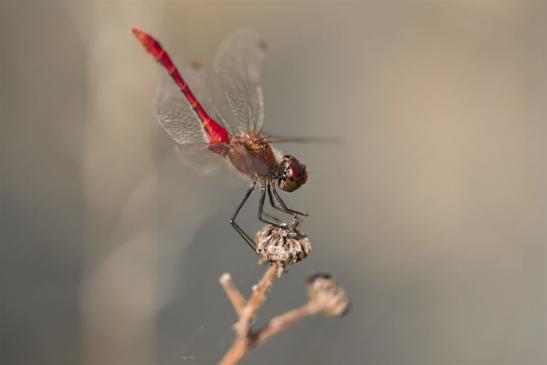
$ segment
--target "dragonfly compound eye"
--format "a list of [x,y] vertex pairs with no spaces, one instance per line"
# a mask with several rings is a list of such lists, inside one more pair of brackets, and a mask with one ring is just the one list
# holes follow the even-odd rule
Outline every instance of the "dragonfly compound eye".
[[281,189],[285,191],[291,192],[297,189],[307,181],[307,177],[306,166],[297,160],[294,156],[286,155],[280,164],[279,169],[279,173],[278,184]]

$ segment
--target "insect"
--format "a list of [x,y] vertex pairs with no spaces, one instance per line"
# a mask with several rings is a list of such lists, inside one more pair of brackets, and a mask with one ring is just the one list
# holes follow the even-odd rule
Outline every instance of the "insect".
[[[206,149],[222,158],[230,164],[240,173],[250,180],[249,186],[230,219],[230,223],[249,246],[255,251],[255,242],[236,222],[236,217],[257,185],[260,191],[258,211],[258,218],[261,222],[285,229],[285,224],[277,224],[281,221],[265,213],[264,205],[267,194],[270,205],[274,208],[294,216],[307,214],[289,208],[278,193],[276,187],[288,192],[294,191],[307,182],[308,177],[305,165],[292,155],[282,155],[272,147],[271,143],[285,141],[268,138],[261,133],[264,120],[263,97],[259,74],[264,57],[265,45],[258,34],[249,30],[242,30],[234,33],[225,40],[218,49],[214,64],[215,71],[220,80],[223,91],[232,112],[232,123],[235,128],[231,127],[228,119],[213,105],[211,95],[205,93],[200,103],[161,44],[149,34],[134,27],[133,33],[145,48],[166,70],[168,74],[160,83],[155,99],[155,112],[159,123],[182,149]],[[195,81],[192,86],[196,85],[201,92],[205,88],[202,74],[194,67],[183,71]],[[276,220],[274,223],[266,217]]]

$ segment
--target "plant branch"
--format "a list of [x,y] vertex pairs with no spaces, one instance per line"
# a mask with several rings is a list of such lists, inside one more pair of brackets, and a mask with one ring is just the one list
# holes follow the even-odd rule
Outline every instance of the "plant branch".
[[246,304],[246,300],[237,288],[231,277],[230,273],[225,273],[219,278],[219,282],[223,287],[225,291],[227,296],[231,302],[238,316],[241,316],[244,308]]
[[302,261],[311,251],[311,246],[306,235],[298,229],[300,219],[296,218],[289,228],[266,226],[257,233],[257,253],[261,258],[261,262],[266,262],[271,264],[257,284],[253,287],[253,291],[249,299],[245,300],[228,273],[223,274],[219,280],[239,318],[234,327],[236,334],[236,341],[221,360],[220,365],[236,365],[254,348],[260,346],[274,336],[291,328],[303,320],[320,313],[326,316],[343,316],[349,308],[349,300],[343,288],[339,286],[328,274],[322,273],[315,274],[308,278],[308,302],[302,306],[272,319],[260,330],[253,332],[252,326],[256,318],[257,313],[262,307],[267,299],[275,278],[280,278],[284,271],[284,267]]
[[[236,323],[235,328],[237,335],[237,339],[231,348],[220,362],[221,365],[230,365],[237,364],[247,353],[255,345],[254,336],[251,329],[252,324],[256,316],[257,311],[262,307],[266,300],[270,289],[276,276],[280,276],[282,272],[282,267],[274,263],[268,269],[257,285],[253,289],[253,293],[240,312],[235,308],[239,315],[239,321]],[[225,286],[226,292],[233,294],[233,291]],[[237,306],[231,298],[233,306]]]
[[268,340],[278,334],[285,331],[299,323],[301,321],[318,313],[320,309],[313,303],[309,302],[298,308],[285,313],[274,318],[264,327],[258,331],[254,339],[254,346],[260,346]]

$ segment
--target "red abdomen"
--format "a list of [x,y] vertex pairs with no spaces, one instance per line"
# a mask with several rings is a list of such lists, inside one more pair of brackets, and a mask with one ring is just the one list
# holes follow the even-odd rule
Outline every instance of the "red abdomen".
[[145,32],[134,27],[133,32],[137,38],[145,48],[168,72],[178,86],[184,95],[202,124],[208,136],[208,143],[213,144],[226,144],[230,142],[230,137],[228,131],[210,117],[196,98],[183,78],[177,68],[173,63],[170,57],[157,40]]

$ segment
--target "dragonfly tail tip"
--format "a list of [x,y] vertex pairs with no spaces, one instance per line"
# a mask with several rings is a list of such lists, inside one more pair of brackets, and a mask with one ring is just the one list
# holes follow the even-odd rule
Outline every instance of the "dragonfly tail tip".
[[147,33],[138,28],[134,27],[133,29],[132,27],[132,32],[138,40],[142,43],[147,37],[148,36]]

